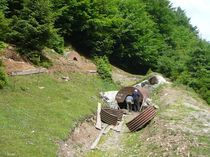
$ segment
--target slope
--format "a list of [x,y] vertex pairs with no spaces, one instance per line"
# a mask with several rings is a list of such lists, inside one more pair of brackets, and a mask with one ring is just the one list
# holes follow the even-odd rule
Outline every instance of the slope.
[[[78,121],[94,112],[97,102],[100,101],[97,95],[101,91],[105,91],[109,89],[115,89],[116,86],[102,81],[97,76],[89,74],[77,73],[54,73],[50,74],[42,74],[22,76],[12,77],[9,78],[10,85],[1,91],[0,98],[0,156],[28,156],[32,157],[37,155],[41,157],[52,156],[56,156],[58,148],[58,142],[67,138],[69,132],[74,128]],[[63,80],[63,76],[69,77],[69,81]]]
[[[81,155],[83,156],[90,157],[123,156],[121,157],[132,156],[139,157],[141,156],[146,157],[150,156],[152,157],[167,156],[171,157],[178,156],[197,156],[208,157],[210,152],[210,108],[203,100],[199,98],[197,94],[184,87],[176,86],[172,84],[162,86],[156,90],[154,92],[152,96],[153,102],[154,103],[159,106],[157,115],[152,122],[140,131],[134,133],[130,133],[127,127],[124,124],[120,133],[111,130],[108,134],[104,135],[99,143],[96,150],[85,150],[87,151]],[[131,115],[125,116],[125,121],[127,122],[131,119]]]

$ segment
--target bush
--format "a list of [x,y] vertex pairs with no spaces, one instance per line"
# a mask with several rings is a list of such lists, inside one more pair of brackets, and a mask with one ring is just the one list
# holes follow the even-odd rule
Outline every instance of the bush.
[[0,62],[0,69],[3,65],[3,63],[1,59]]
[[5,41],[7,37],[7,34],[10,30],[9,26],[10,20],[5,18],[4,14],[0,9],[0,40]]
[[62,54],[63,54],[64,48],[64,39],[55,32],[51,34],[51,37],[49,41],[49,46],[47,47],[54,49],[57,53]]
[[0,69],[0,89],[2,89],[6,84],[7,86],[8,82],[7,76],[3,70],[1,66]]
[[[25,56],[32,62],[32,63],[39,66],[44,66],[42,67],[48,68],[54,64],[47,58],[47,57],[43,55],[42,50],[41,52],[39,51],[33,51],[29,53]],[[25,53],[23,52],[23,54],[27,54]]]
[[97,69],[97,71],[101,78],[105,80],[110,81],[112,80],[112,76],[111,72],[112,72],[110,64],[108,58],[105,56],[101,57],[95,57],[94,59],[96,63]]
[[4,42],[0,41],[0,50],[4,49],[6,46],[6,44]]

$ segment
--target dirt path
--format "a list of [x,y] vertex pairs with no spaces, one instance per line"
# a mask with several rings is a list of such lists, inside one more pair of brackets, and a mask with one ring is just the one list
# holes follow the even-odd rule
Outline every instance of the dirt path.
[[87,157],[117,157],[121,156],[128,151],[128,149],[124,143],[132,133],[129,130],[126,125],[126,122],[130,121],[132,119],[139,114],[135,112],[133,112],[128,115],[124,115],[123,117],[123,121],[124,121],[120,132],[117,132],[111,129],[106,135],[103,135],[100,141],[95,150],[90,150],[81,155]]
[[[125,124],[125,123],[132,119],[136,115],[132,114],[124,117],[124,122],[121,133],[111,130],[107,135],[103,135],[95,150],[90,150],[91,144],[99,133],[94,127],[94,119],[91,125],[89,125],[89,129],[85,128],[86,135],[81,131],[79,138],[81,141],[81,137],[86,139],[86,144],[82,144],[74,141],[69,144],[74,148],[78,148],[74,156],[95,157],[141,157],[139,156],[148,157],[156,157],[163,156],[172,157],[176,156],[183,157],[209,157],[210,151],[210,107],[205,104],[197,95],[182,88],[172,86],[168,85],[158,91],[152,98],[154,103],[158,105],[159,107],[157,114],[153,121],[142,130],[131,134]],[[72,154],[76,149],[66,149]],[[66,157],[71,157],[67,155],[63,155]]]
[[201,100],[195,93],[191,92],[179,87],[166,86],[153,96],[154,102],[160,106],[157,117],[155,117],[154,122],[144,129],[140,135],[140,139],[145,142],[140,144],[139,151],[144,153],[145,156],[153,156],[151,157],[160,156],[168,156],[172,157],[175,156],[188,157],[192,156],[197,157],[209,157],[210,151],[210,107]]
[[60,143],[60,149],[58,153],[58,156],[63,157],[79,157],[84,156],[88,157],[97,156],[110,157],[108,156],[117,157],[125,150],[123,143],[123,138],[129,136],[130,132],[125,124],[127,122],[134,118],[138,114],[133,112],[132,114],[126,115],[123,116],[124,124],[123,122],[122,128],[120,132],[114,131],[112,128],[107,134],[103,134],[95,150],[90,149],[92,144],[99,134],[101,132],[94,127],[95,119],[93,118],[89,119],[82,123],[74,130],[70,136],[67,141]]
[[118,157],[120,153],[124,151],[125,149],[123,143],[123,138],[127,136],[130,132],[127,127],[125,123],[129,121],[134,118],[134,117],[138,115],[137,113],[133,112],[128,115],[124,115],[123,118],[123,124],[120,132],[114,131],[115,130],[110,130],[108,134],[104,135],[101,140],[101,141],[97,147],[97,151],[101,151],[104,152],[104,156],[109,156]]

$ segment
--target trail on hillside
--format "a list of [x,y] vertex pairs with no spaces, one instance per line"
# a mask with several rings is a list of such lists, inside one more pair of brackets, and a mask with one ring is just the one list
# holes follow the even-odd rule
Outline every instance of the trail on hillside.
[[[123,116],[123,124],[121,129],[120,132],[115,131],[111,129],[107,134],[102,137],[101,141],[97,146],[96,150],[95,151],[99,151],[103,152],[103,156],[111,157],[110,156],[116,157],[121,156],[121,154],[125,151],[127,151],[127,149],[124,145],[124,138],[125,138],[131,134],[132,134],[129,130],[126,125],[126,122],[130,121],[132,119],[138,115],[138,113],[134,112],[131,113]],[[94,151],[89,151],[87,154],[87,156],[91,156],[91,155]],[[85,154],[84,155],[85,157]]]
[[[210,110],[209,106],[205,105],[203,101],[194,94],[181,88],[170,85],[164,85],[159,91],[159,92],[153,95],[152,98],[154,103],[159,106],[156,116],[152,122],[140,131],[135,133],[131,133],[128,129],[125,124],[127,122],[131,119],[137,115],[133,114],[124,116],[124,123],[122,129],[120,133],[112,130],[107,134],[102,136],[100,141],[95,150],[90,150],[90,146],[96,137],[89,140],[85,141],[89,144],[88,145],[85,150],[80,144],[78,152],[73,156],[84,156],[88,157],[97,156],[101,157],[116,156],[152,156],[150,157],[159,156],[171,156],[169,157],[178,156],[197,156],[208,157],[210,152]],[[92,125],[88,126],[95,130],[94,126],[94,119]],[[71,157],[67,155],[63,156]]]
[[123,138],[130,135],[131,134],[125,124],[127,122],[134,118],[138,114],[133,112],[131,114],[123,116],[123,120],[124,122],[123,124],[120,132],[118,132],[112,129],[107,133],[103,135],[95,149],[93,150],[90,149],[92,144],[97,137],[100,131],[95,128],[94,123],[95,119],[89,119],[79,125],[72,133],[69,139],[61,144],[61,148],[59,153],[59,156],[71,157],[90,156],[95,156],[95,152],[97,152],[97,157],[99,152],[100,156],[108,157],[112,156],[113,157],[118,157],[123,151],[127,151],[123,144]]
[[154,123],[144,129],[144,130],[140,136],[141,140],[145,142],[140,146],[140,151],[144,151],[144,155],[149,156],[199,156],[208,157],[210,152],[210,109],[207,105],[203,104],[202,100],[196,97],[196,95],[181,88],[169,86],[166,86],[161,89],[153,99],[156,99],[156,103],[160,106],[158,113],[154,120]]

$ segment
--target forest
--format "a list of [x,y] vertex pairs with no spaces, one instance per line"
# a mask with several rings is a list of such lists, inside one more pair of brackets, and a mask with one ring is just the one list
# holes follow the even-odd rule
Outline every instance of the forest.
[[[110,63],[132,73],[139,74],[145,74],[149,71],[153,71],[161,73],[173,81],[186,85],[194,89],[210,105],[210,43],[199,36],[199,31],[196,26],[192,26],[189,19],[181,8],[173,8],[169,0],[0,0],[0,50],[7,43],[16,45],[18,52],[26,57],[35,64],[40,64],[46,60],[41,51],[46,47],[53,49],[58,53],[62,54],[65,45],[70,44],[80,52],[87,56],[94,58],[104,58],[107,64]],[[3,71],[3,66],[0,61],[0,88],[7,84],[6,76]]]

